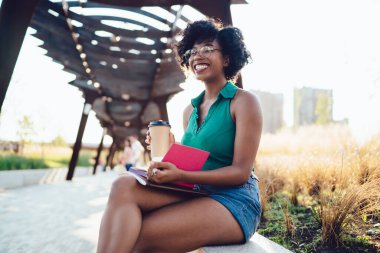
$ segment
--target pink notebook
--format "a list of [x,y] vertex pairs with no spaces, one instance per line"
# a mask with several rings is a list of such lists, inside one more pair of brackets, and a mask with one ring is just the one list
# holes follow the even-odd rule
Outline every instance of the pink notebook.
[[[200,171],[208,158],[210,153],[207,151],[184,145],[174,143],[170,148],[163,158],[161,162],[170,162],[176,165],[180,169],[187,171]],[[185,183],[181,182],[177,182],[173,184],[193,188],[194,184]]]

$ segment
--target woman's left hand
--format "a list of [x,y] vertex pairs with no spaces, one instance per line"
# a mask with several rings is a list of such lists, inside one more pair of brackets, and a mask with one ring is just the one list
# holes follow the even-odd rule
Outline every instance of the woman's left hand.
[[149,181],[153,181],[152,182],[161,184],[162,183],[169,183],[173,182],[180,181],[184,172],[184,171],[177,168],[174,164],[167,162],[152,162],[148,169],[147,173]]

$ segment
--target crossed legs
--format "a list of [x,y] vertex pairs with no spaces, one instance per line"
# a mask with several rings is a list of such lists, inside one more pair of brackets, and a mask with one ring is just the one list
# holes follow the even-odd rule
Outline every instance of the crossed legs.
[[213,199],[205,197],[194,198],[181,194],[155,190],[139,185],[133,177],[126,176],[117,179],[113,184],[106,209],[102,219],[98,245],[98,253],[159,252],[185,252],[194,250],[205,245],[214,245],[239,243],[243,241],[243,234],[239,225],[230,212],[222,205]]

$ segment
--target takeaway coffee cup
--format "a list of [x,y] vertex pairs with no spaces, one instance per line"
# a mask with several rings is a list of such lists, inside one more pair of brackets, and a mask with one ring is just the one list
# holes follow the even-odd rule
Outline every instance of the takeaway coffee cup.
[[169,142],[169,135],[171,126],[170,125],[168,121],[165,121],[160,120],[156,121],[153,121],[148,125],[149,131],[151,138],[150,149],[151,147],[151,156],[153,161],[161,161],[164,155],[165,155],[169,148],[170,143]]

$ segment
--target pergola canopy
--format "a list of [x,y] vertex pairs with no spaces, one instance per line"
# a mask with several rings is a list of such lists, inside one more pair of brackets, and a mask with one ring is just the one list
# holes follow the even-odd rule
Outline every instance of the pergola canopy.
[[[182,90],[179,85],[186,79],[175,58],[172,45],[180,39],[178,34],[190,22],[207,17],[219,18],[226,25],[232,24],[230,4],[245,4],[245,0],[87,0],[62,0],[3,0],[0,12],[0,83],[0,108],[1,108],[14,68],[26,29],[30,25],[35,31],[34,36],[44,42],[40,47],[46,50],[46,55],[63,66],[64,70],[75,75],[75,79],[69,83],[79,88],[83,93],[85,103],[67,178],[72,179],[89,110],[93,109],[105,132],[113,137],[114,143],[110,151],[111,161],[115,148],[123,146],[124,139],[130,135],[137,134],[144,140],[148,123],[153,120],[168,119],[166,104],[172,95]],[[97,164],[102,145],[101,141],[96,160]]]
[[[75,75],[76,79],[70,83],[81,89],[87,102],[93,105],[93,109],[102,126],[108,129],[108,134],[121,143],[128,135],[135,134],[145,135],[147,125],[151,120],[167,119],[166,104],[170,96],[182,90],[178,85],[186,79],[175,58],[171,45],[179,39],[178,33],[190,22],[199,17],[212,16],[222,19],[225,23],[230,24],[231,20],[229,5],[231,1],[216,0],[178,1],[117,1],[58,1],[40,0],[33,15],[30,26],[36,30],[35,37],[43,41],[42,48],[46,50],[46,55],[64,66],[64,70]],[[232,1],[232,3],[243,3],[246,1]]]

